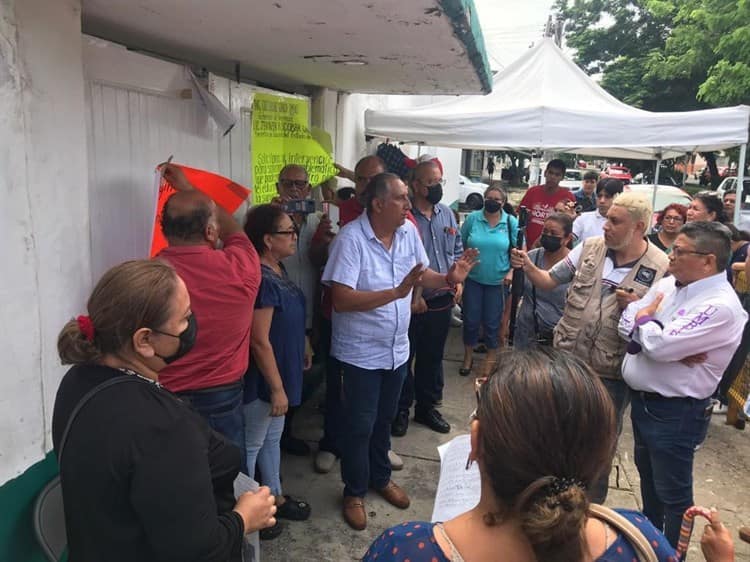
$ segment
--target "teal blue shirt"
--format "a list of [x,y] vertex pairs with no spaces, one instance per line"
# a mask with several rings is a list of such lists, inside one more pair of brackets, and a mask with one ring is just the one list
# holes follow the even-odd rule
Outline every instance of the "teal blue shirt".
[[497,225],[491,228],[482,209],[471,213],[467,216],[461,227],[461,237],[464,243],[464,248],[474,248],[479,250],[479,263],[469,272],[469,278],[484,285],[501,285],[504,278],[510,269],[509,254],[509,249],[516,242],[518,230],[518,222],[516,218],[503,212]]

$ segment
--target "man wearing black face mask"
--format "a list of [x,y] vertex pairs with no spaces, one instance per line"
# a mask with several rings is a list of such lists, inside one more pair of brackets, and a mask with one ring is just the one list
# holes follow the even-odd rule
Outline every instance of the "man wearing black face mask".
[[[244,451],[244,424],[242,411],[243,377],[249,362],[249,339],[254,305],[261,279],[259,257],[239,224],[225,211],[187,182],[179,167],[169,164],[163,166],[164,178],[179,191],[166,202],[161,219],[162,230],[169,244],[158,256],[172,265],[184,281],[189,293],[193,315],[186,330],[179,334],[166,334],[180,339],[178,353],[161,359],[168,365],[160,372],[160,381],[166,388],[179,395],[207,419],[209,425]],[[215,249],[220,239],[223,244],[222,249]]]
[[[446,289],[415,291],[412,303],[412,314],[409,331],[410,351],[407,374],[402,390],[397,414],[392,426],[392,435],[403,436],[407,431],[411,405],[416,400],[414,420],[436,431],[446,433],[450,430],[450,426],[435,407],[442,401],[443,378],[442,359],[449,329],[453,305],[460,296],[461,284],[456,287],[457,295]],[[460,233],[452,209],[440,203],[443,193],[443,183],[441,165],[435,159],[419,163],[415,168],[410,185],[413,196],[413,213],[426,251],[430,261],[429,267],[438,273],[446,273],[463,251]],[[415,359],[412,373],[412,359]]]

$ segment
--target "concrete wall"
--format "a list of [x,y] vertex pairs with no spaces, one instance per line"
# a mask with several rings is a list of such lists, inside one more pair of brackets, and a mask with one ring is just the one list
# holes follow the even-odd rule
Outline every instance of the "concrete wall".
[[79,0],[11,0],[0,3],[0,210],[0,227],[4,235],[0,258],[4,270],[0,294],[0,335],[4,350],[0,378],[0,485],[44,457],[51,446],[50,423],[55,394],[63,371],[56,354],[56,337],[64,321],[81,311],[91,285],[87,165]]

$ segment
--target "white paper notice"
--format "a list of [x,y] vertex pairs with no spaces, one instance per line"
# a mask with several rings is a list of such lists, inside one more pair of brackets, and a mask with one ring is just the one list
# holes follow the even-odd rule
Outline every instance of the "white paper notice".
[[[260,562],[260,551],[259,534],[257,531],[245,535],[243,546],[243,562]],[[241,472],[239,472],[234,482],[234,494],[236,498],[249,491],[253,492],[258,490],[259,484],[252,478]]]
[[457,437],[438,447],[441,462],[440,475],[432,516],[432,522],[446,521],[475,507],[479,501],[481,490],[481,479],[477,463],[473,463],[470,468],[466,471],[466,462],[471,449],[470,440],[470,435],[466,434]]

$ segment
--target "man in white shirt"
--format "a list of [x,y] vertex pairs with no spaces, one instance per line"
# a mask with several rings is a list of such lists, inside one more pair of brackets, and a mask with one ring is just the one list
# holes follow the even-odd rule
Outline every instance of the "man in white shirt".
[[622,181],[612,178],[604,178],[597,183],[596,189],[597,209],[593,211],[583,213],[575,219],[573,226],[573,232],[576,242],[579,243],[589,238],[597,236],[603,236],[604,232],[604,225],[607,220],[607,213],[614,201],[615,196],[623,191],[624,187]]
[[364,497],[370,485],[392,505],[405,510],[410,504],[409,496],[391,480],[391,465],[388,459],[391,423],[395,415],[409,355],[408,329],[411,315],[411,294],[414,286],[437,289],[463,282],[475,262],[477,250],[466,250],[443,275],[425,267],[429,260],[415,225],[406,219],[411,206],[406,185],[395,174],[383,173],[374,177],[365,188],[366,212],[341,229],[332,244],[322,281],[331,287],[333,305],[331,354],[341,362],[344,421],[340,438],[342,477],[344,484],[343,517],[353,529],[362,530],[367,526]]
[[747,316],[724,272],[729,259],[731,233],[718,222],[691,222],[682,227],[669,256],[669,271],[672,275],[657,282],[643,298],[630,304],[622,314],[619,325],[619,334],[629,342],[622,369],[623,377],[631,390],[632,405],[631,410],[635,444],[634,459],[640,475],[643,512],[675,547],[685,509],[693,504],[692,473],[694,450],[705,439],[711,412],[711,398],[740,340]]

